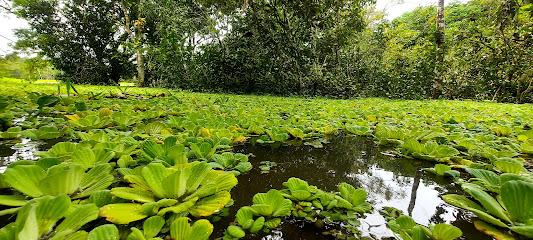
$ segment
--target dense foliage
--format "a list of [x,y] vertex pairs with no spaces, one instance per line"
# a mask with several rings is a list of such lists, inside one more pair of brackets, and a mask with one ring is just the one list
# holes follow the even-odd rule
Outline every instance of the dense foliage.
[[[335,100],[188,93],[154,88],[136,88],[128,92],[122,88],[77,86],[79,96],[61,96],[58,91],[65,88],[64,84],[49,86],[2,79],[3,92],[0,96],[0,139],[11,140],[58,141],[50,148],[36,154],[37,159],[13,161],[0,176],[0,204],[5,206],[0,214],[14,216],[0,231],[0,239],[39,239],[46,236],[55,239],[110,239],[119,235],[133,239],[146,239],[168,236],[175,239],[207,239],[214,231],[211,223],[229,215],[228,207],[232,204],[232,190],[238,183],[237,175],[245,174],[253,168],[246,155],[232,152],[235,145],[249,143],[279,145],[309,145],[320,149],[335,132],[371,137],[376,144],[389,146],[397,156],[440,163],[427,171],[452,178],[465,192],[452,192],[441,197],[448,203],[471,212],[480,218],[472,220],[478,230],[502,239],[524,239],[533,237],[533,212],[530,207],[533,191],[532,157],[533,153],[532,107],[525,105],[440,100],[424,101],[403,101],[379,99]],[[235,216],[236,224],[218,231],[216,235],[225,239],[237,239],[262,230],[267,232],[292,219],[326,225],[329,233],[340,239],[358,238],[360,219],[373,208],[366,191],[342,182],[334,192],[326,192],[298,178],[288,178],[281,189],[255,194],[252,205],[240,208]],[[461,230],[448,224],[423,226],[392,208],[382,208],[389,227],[401,239],[440,239],[451,240],[461,236]],[[275,166],[275,162],[263,163],[262,169]]]
[[532,15],[530,1],[500,0],[473,0],[464,4],[453,2],[446,6],[446,36],[444,63],[436,67],[436,7],[432,6],[418,8],[391,21],[386,20],[374,8],[371,1],[358,0],[300,1],[219,1],[215,0],[193,1],[158,0],[88,1],[28,1],[16,0],[13,9],[18,15],[28,20],[31,28],[19,31],[19,48],[34,48],[51,61],[54,66],[76,82],[105,83],[142,75],[139,85],[175,87],[197,91],[206,91],[286,95],[327,96],[340,98],[359,97],[381,97],[419,99],[431,97],[436,71],[443,81],[442,97],[456,99],[481,99],[511,102],[530,102],[533,85],[531,68],[532,46]]

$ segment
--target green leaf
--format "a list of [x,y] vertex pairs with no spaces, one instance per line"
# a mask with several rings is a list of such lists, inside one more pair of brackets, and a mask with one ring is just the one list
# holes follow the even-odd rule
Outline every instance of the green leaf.
[[[40,236],[39,233],[39,228],[37,219],[36,214],[36,204],[32,204],[27,206],[27,210],[26,211],[21,209],[20,213],[21,212],[28,212],[25,214],[20,214],[17,216],[17,220],[16,222],[19,227],[17,227],[21,230],[18,232],[18,239],[33,240],[38,240]],[[19,224],[19,215],[21,219]]]
[[421,153],[423,154],[427,153],[425,148],[424,145],[420,144],[418,141],[411,138],[409,138],[404,140],[406,141],[401,146],[410,152]]
[[112,168],[109,164],[100,164],[95,166],[84,175],[82,180],[80,184],[81,191],[73,196],[73,198],[78,198],[85,197],[90,195],[94,192],[99,191],[105,189],[115,181],[113,176],[109,174]]
[[234,225],[227,227],[227,231],[229,235],[235,238],[243,238],[245,235],[245,233],[243,229],[239,226],[232,226]]
[[15,223],[13,223],[15,222],[7,224],[7,225],[0,229],[0,239],[5,240],[7,240],[16,239],[17,231]]
[[533,201],[533,183],[530,183],[522,181],[509,181],[502,185],[501,190],[501,197],[502,201],[506,208],[512,220],[519,222],[526,223],[532,219],[533,219],[533,209],[532,205]]
[[142,231],[135,227],[130,228],[131,232],[127,237],[126,240],[146,240],[146,239],[144,235]]
[[479,205],[473,201],[463,196],[458,195],[454,194],[450,194],[442,196],[442,199],[446,202],[454,206],[461,208],[468,209],[466,210],[472,209],[476,209],[480,211],[484,211],[484,209]]
[[163,178],[164,180],[167,170],[164,165],[163,165],[159,163],[151,163],[142,169],[142,175],[146,182],[150,188],[150,189],[154,194],[156,196],[159,198],[165,198],[165,192],[162,186]]
[[185,217],[181,217],[173,221],[170,227],[170,235],[172,239],[179,240],[207,240],[211,234],[213,230],[213,226],[208,220],[202,219],[195,222],[192,227],[188,224],[189,219]]
[[230,193],[226,191],[222,191],[213,195],[199,200],[194,206],[189,209],[189,213],[195,217],[208,216],[213,214],[223,209],[226,204],[230,201],[231,197]]
[[65,217],[65,218],[61,223],[55,230],[57,232],[65,231],[67,230],[76,231],[80,228],[87,223],[97,219],[99,215],[99,211],[98,207],[94,204],[87,204],[83,205],[74,206],[74,211]]
[[0,205],[13,206],[22,206],[26,204],[26,197],[21,195],[0,195]]
[[304,200],[310,197],[312,195],[309,191],[309,187],[308,183],[298,178],[292,178],[288,179],[288,181],[283,184],[283,185],[288,187],[292,195],[299,200]]
[[88,233],[85,231],[78,231],[69,235],[64,239],[62,240],[87,240],[88,238]]
[[41,180],[39,187],[43,194],[55,196],[64,193],[69,195],[75,193],[79,188],[83,177],[85,173],[84,168],[80,165],[70,165],[67,167],[57,165],[50,168],[46,177]]
[[164,178],[161,184],[162,187],[164,192],[164,196],[167,198],[173,198],[177,199],[181,197],[186,193],[187,187],[186,188],[188,173],[183,170],[181,171],[177,171],[168,176]]
[[474,221],[474,225],[476,229],[488,235],[493,237],[494,239],[501,240],[515,240],[515,238],[511,236],[506,233],[501,232],[501,231],[487,223],[482,221]]
[[154,141],[149,140],[145,142],[144,142],[142,146],[142,148],[143,152],[153,159],[154,158],[160,156],[164,156],[165,154],[165,152],[162,146],[154,142]]
[[465,170],[471,174],[475,177],[475,180],[477,180],[481,182],[483,186],[492,191],[499,192],[500,181],[499,176],[495,173],[494,172],[482,169],[466,168]]
[[204,162],[200,162],[191,167],[191,171],[189,175],[190,176],[187,176],[186,188],[186,192],[189,194],[197,190],[200,185],[212,169],[210,165],[208,163]]
[[118,229],[115,225],[111,224],[107,224],[96,227],[93,230],[89,232],[87,240],[119,240],[120,238]]
[[59,103],[60,99],[54,96],[50,95],[46,95],[38,98],[36,104],[41,108],[46,106],[47,107],[51,107]]
[[513,226],[508,228],[515,232],[520,234],[521,235],[525,236],[530,239],[533,238],[533,226]]
[[143,227],[144,233],[147,239],[155,237],[161,230],[165,223],[165,219],[163,217],[157,216],[153,216],[144,221]]
[[458,238],[462,236],[462,231],[458,228],[452,225],[448,224],[440,223],[442,224],[437,224],[431,229],[432,231],[433,237],[438,240],[452,240]]
[[69,209],[71,203],[69,197],[63,194],[56,197],[48,196],[43,197],[35,200],[37,204],[36,211],[36,216],[39,226],[39,237],[52,231],[52,229],[56,222],[60,219],[66,214]]
[[253,217],[255,212],[251,207],[245,206],[246,207],[241,207],[237,212],[235,218],[236,221],[245,229],[247,229],[251,227],[254,222],[254,221]]
[[[424,232],[424,227],[420,226],[421,225],[417,225],[413,228],[412,233],[413,231],[412,238],[414,240],[425,240],[430,239],[427,236],[425,230]],[[437,238],[435,239],[439,240],[441,239]]]
[[125,187],[119,187],[111,189],[111,194],[118,197],[129,200],[132,200],[144,203],[152,202],[156,202],[155,196],[151,193],[153,192],[133,188]]
[[46,175],[45,171],[41,167],[34,165],[21,165],[6,169],[3,175],[5,182],[17,190],[23,193],[28,196],[33,197],[39,197],[43,195],[39,187],[39,184]]
[[408,230],[413,228],[416,224],[414,220],[409,216],[405,215],[402,215],[396,219],[396,223],[399,224],[400,228],[404,230]]
[[486,210],[493,215],[505,221],[506,222],[511,223],[511,221],[507,215],[506,215],[505,211],[495,199],[485,192],[481,190],[475,185],[467,183],[466,183],[462,185],[462,188],[478,201],[479,201]]
[[142,219],[143,219],[149,216],[145,215],[142,207],[140,204],[132,203],[119,203],[117,204],[110,204],[100,208],[100,216],[106,218],[106,220],[116,224],[125,224]]
[[279,226],[281,222],[281,219],[279,218],[272,218],[274,219],[270,219],[266,221],[265,220],[264,226],[265,226],[270,229],[273,229]]
[[450,171],[451,169],[452,168],[447,165],[441,164],[436,164],[434,168],[435,170],[438,174],[439,175],[445,175],[443,174],[447,171]]
[[265,223],[265,218],[262,216],[261,216],[254,221],[249,230],[251,233],[255,233],[262,229]]
[[501,171],[505,173],[510,173],[519,174],[524,169],[522,163],[514,159],[508,158],[503,158],[503,159],[495,161],[493,164]]

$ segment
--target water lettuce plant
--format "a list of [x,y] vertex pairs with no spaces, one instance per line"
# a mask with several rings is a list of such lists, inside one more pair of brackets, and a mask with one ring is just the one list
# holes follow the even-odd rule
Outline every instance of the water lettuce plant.
[[362,189],[356,189],[352,186],[346,183],[339,184],[339,192],[331,193],[322,191],[315,186],[311,186],[305,181],[298,178],[290,178],[283,184],[286,188],[279,190],[272,189],[265,193],[259,193],[253,196],[253,205],[241,207],[236,214],[235,220],[239,225],[229,226],[226,231],[225,239],[238,239],[244,237],[247,231],[254,234],[262,230],[267,231],[275,228],[281,224],[283,220],[289,216],[304,221],[312,222],[319,225],[343,222],[343,228],[329,232],[340,239],[356,235],[360,232],[356,227],[360,225],[358,219],[362,214],[371,210],[371,206],[366,200],[366,191]]
[[17,165],[6,170],[3,174],[3,179],[7,184],[21,193],[29,197],[34,198],[45,196],[55,196],[63,194],[67,194],[73,198],[81,198],[89,196],[92,193],[100,190],[105,189],[113,183],[114,177],[108,173],[113,169],[109,164],[100,164],[95,166],[86,172],[85,166],[78,164],[58,164],[45,169],[38,165]]
[[460,177],[460,172],[456,170],[452,170],[450,166],[442,164],[435,164],[434,168],[426,168],[422,169],[425,170],[434,174],[442,176],[450,176],[454,178],[456,178]]
[[[240,144],[268,143],[275,147],[309,145],[317,148],[326,147],[331,134],[347,133],[366,136],[381,145],[388,145],[397,155],[419,160],[438,162],[429,172],[454,176],[457,183],[463,185],[468,195],[444,196],[449,200],[482,217],[474,224],[484,232],[495,235],[504,232],[527,237],[531,221],[528,217],[516,215],[528,213],[521,204],[529,200],[531,177],[531,157],[533,153],[532,106],[465,101],[393,101],[385,99],[353,99],[349,100],[309,99],[191,93],[173,90],[130,88],[126,99],[115,90],[102,86],[76,86],[80,95],[62,97],[55,87],[1,81],[3,88],[0,98],[0,137],[6,146],[23,146],[29,141],[43,147],[43,152],[35,153],[36,161],[20,160],[10,164],[0,178],[0,185],[5,191],[0,202],[12,208],[3,209],[0,214],[15,214],[28,204],[36,204],[37,199],[66,195],[75,200],[71,205],[94,204],[100,209],[99,214],[109,219],[112,224],[101,221],[87,228],[88,233],[76,231],[69,238],[106,239],[129,234],[114,225],[129,222],[139,240],[171,234],[171,225],[180,217],[191,216],[197,219],[191,227],[187,219],[173,225],[186,232],[180,235],[174,230],[174,238],[194,239],[186,233],[197,224],[210,233],[206,218],[213,221],[228,213],[226,206],[231,203],[230,190],[236,185],[236,172],[247,172],[252,165],[245,155],[233,153],[233,148]],[[292,178],[286,181],[283,188],[262,194],[253,203],[240,211],[238,224],[227,228],[228,237],[268,230],[289,218],[331,226],[344,226],[343,233],[356,236],[359,217],[371,210],[364,191],[342,182],[336,192],[325,192],[300,179]],[[276,165],[274,158],[260,163],[260,169],[266,172]],[[517,190],[527,193],[513,198],[503,197]],[[58,142],[49,150],[45,143]],[[161,218],[165,219],[165,226],[159,229]],[[414,226],[407,233],[411,238]],[[440,231],[446,228],[434,226]]]
[[398,217],[388,217],[388,221],[387,226],[397,235],[397,239],[412,240],[426,240],[430,239],[447,240],[451,240],[459,238],[463,235],[462,231],[458,228],[449,224],[442,223],[428,226],[430,228],[417,224],[410,216],[402,215]]
[[514,180],[508,179],[503,183],[501,183],[500,192],[496,199],[482,189],[477,185],[470,183],[466,183],[462,184],[462,188],[477,202],[471,200],[463,196],[452,194],[442,196],[446,202],[455,206],[471,211],[484,222],[500,227],[509,229],[514,232],[529,238],[533,238],[533,211],[531,207],[531,202],[533,202],[533,182],[528,182],[520,180]]
[[234,174],[238,175],[242,173],[246,172],[252,169],[252,164],[248,160],[248,156],[241,153],[233,154],[235,153],[226,152],[221,154],[215,154],[212,156],[213,162],[209,162],[213,169],[218,169],[228,171],[233,171]]
[[190,214],[195,217],[209,216],[218,212],[230,201],[231,197],[229,191],[237,184],[237,180],[233,174],[214,170],[205,162],[192,162],[168,168],[160,163],[151,163],[145,166],[134,169],[119,169],[124,176],[124,179],[131,183],[131,187],[118,187],[111,189],[111,194],[120,198],[134,201],[139,203],[124,203],[110,204],[101,208],[100,214],[111,222],[123,224],[139,220],[152,215],[163,215],[169,212]]
[[49,196],[33,199],[19,209],[15,222],[10,223],[0,229],[0,239],[38,240],[43,238],[50,239],[87,239],[88,233],[79,229],[86,224],[98,218],[98,207],[94,204],[89,204],[79,205],[72,203],[69,197],[65,194],[61,194],[56,196]]

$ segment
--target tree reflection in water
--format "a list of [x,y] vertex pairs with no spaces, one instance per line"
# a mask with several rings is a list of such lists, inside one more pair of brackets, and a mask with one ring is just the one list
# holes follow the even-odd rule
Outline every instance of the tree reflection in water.
[[[384,206],[395,207],[412,216],[418,224],[427,225],[431,223],[452,222],[463,214],[460,210],[447,204],[440,198],[440,194],[454,193],[458,192],[458,188],[452,184],[452,180],[429,174],[420,170],[424,167],[432,167],[434,163],[409,159],[395,158],[383,153],[391,149],[377,147],[371,139],[365,138],[340,135],[342,136],[330,136],[330,144],[325,144],[323,148],[317,149],[307,146],[281,146],[277,148],[255,144],[236,147],[235,151],[243,153],[251,153],[256,156],[250,159],[255,168],[249,173],[238,177],[239,183],[232,193],[235,202],[234,211],[242,206],[251,204],[253,195],[258,192],[266,192],[272,188],[281,189],[284,181],[291,177],[298,177],[317,187],[326,191],[335,191],[339,183],[344,182],[363,188],[367,191],[369,200],[375,209],[361,221],[361,230],[364,236],[386,237],[391,236],[384,219],[378,212]],[[299,227],[282,226],[282,238],[287,240],[294,239],[303,239],[302,236],[308,236],[305,239],[324,239],[318,235],[309,235],[309,229],[298,231]],[[267,174],[261,174],[257,167],[261,161],[274,161],[280,164]],[[233,219],[226,219],[226,225],[220,223],[222,229]]]

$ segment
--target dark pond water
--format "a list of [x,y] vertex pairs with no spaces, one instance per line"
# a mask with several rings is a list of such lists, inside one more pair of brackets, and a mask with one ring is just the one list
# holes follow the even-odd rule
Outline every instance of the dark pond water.
[[8,165],[12,162],[19,160],[36,160],[39,158],[33,154],[39,151],[46,151],[59,142],[66,140],[61,138],[51,140],[43,141],[37,140],[33,140],[26,138],[22,138],[20,139],[12,139],[4,140],[0,141],[0,173],[5,171],[7,165]]
[[[267,192],[270,188],[279,189],[283,188],[282,183],[291,177],[298,177],[319,188],[326,191],[336,191],[339,183],[346,182],[356,187],[363,188],[367,191],[369,200],[374,208],[372,212],[362,219],[360,229],[363,236],[379,239],[387,238],[392,236],[386,225],[386,221],[378,212],[383,206],[394,207],[413,217],[417,223],[425,225],[445,222],[453,224],[461,228],[465,235],[462,239],[480,239],[481,236],[469,221],[470,216],[443,201],[439,196],[448,193],[457,193],[460,188],[454,184],[451,179],[432,175],[420,170],[425,167],[433,167],[434,163],[392,157],[386,150],[375,145],[371,139],[349,136],[338,136],[330,138],[330,144],[325,144],[324,148],[316,149],[309,146],[282,146],[276,149],[270,146],[252,145],[236,147],[234,151],[244,153],[251,153],[256,156],[250,159],[254,166],[251,172],[238,177],[239,183],[231,192],[235,204],[230,210],[230,216],[215,224],[215,233],[221,236],[236,212],[242,206],[251,205],[253,195],[259,192]],[[280,230],[267,234],[249,236],[248,239],[282,239],[286,240],[309,239],[332,239],[322,235],[323,229],[319,229],[312,224],[294,221],[282,223]],[[279,164],[267,174],[262,174],[258,167],[260,161],[272,161]]]
[[[439,196],[443,194],[456,193],[461,190],[449,179],[421,171],[425,167],[432,167],[434,163],[393,157],[388,151],[375,145],[371,139],[351,136],[336,136],[329,139],[330,143],[324,144],[324,148],[317,149],[309,146],[281,146],[277,148],[255,144],[235,147],[234,151],[254,155],[250,160],[255,167],[248,173],[238,176],[239,184],[230,192],[235,203],[230,209],[230,215],[215,224],[215,231],[212,238],[221,237],[225,229],[234,218],[236,212],[240,207],[252,204],[252,196],[259,192],[266,192],[270,189],[283,189],[282,183],[291,177],[298,177],[325,191],[336,191],[339,183],[345,182],[366,190],[370,201],[374,209],[362,219],[360,229],[363,236],[378,239],[386,239],[392,236],[386,225],[386,220],[377,212],[385,206],[398,208],[414,218],[417,223],[425,225],[446,222],[459,227],[464,233],[463,239],[485,239],[472,225],[470,215],[444,202]],[[45,151],[63,139],[44,142],[24,139],[0,141],[0,173],[11,162],[23,159],[36,159],[33,153],[37,151]],[[326,229],[321,229],[310,223],[292,220],[282,223],[281,228],[268,234],[249,235],[246,239],[282,240],[319,239],[332,239],[322,234]],[[258,166],[261,161],[272,161],[278,164],[268,174],[262,173]]]

